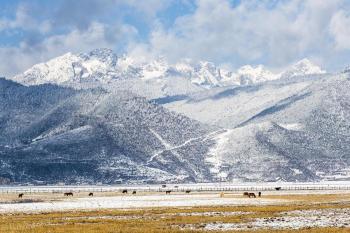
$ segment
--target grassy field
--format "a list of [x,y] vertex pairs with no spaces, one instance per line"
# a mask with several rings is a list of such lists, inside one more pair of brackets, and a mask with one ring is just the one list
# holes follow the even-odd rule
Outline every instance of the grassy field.
[[[213,206],[191,207],[139,209],[119,210],[77,211],[42,213],[23,213],[11,214],[9,213],[0,215],[0,232],[13,233],[65,233],[69,232],[82,233],[98,233],[102,232],[111,233],[117,233],[121,232],[130,233],[145,233],[168,232],[168,233],[205,231],[203,229],[207,223],[249,223],[257,219],[264,219],[279,218],[287,212],[298,210],[326,210],[331,212],[335,209],[350,209],[350,194],[318,194],[302,195],[298,194],[284,195],[275,195],[267,195],[263,198],[280,199],[287,199],[291,203],[265,206],[250,205],[240,206]],[[297,230],[297,232],[313,232],[317,233],[332,232],[350,232],[350,225],[347,227],[317,227],[313,228],[307,227]],[[255,229],[254,232],[296,232],[296,229],[281,229],[277,230],[269,229]],[[44,199],[44,194],[35,197],[37,200],[46,201],[51,198]],[[10,195],[2,198],[2,200],[12,201],[14,197]],[[237,196],[234,194],[225,194],[224,198],[230,198],[230,195]],[[243,232],[250,232],[254,230],[247,229]],[[237,230],[228,230],[227,232],[237,232]],[[223,232],[214,230],[209,232]],[[349,218],[350,223],[350,213]]]

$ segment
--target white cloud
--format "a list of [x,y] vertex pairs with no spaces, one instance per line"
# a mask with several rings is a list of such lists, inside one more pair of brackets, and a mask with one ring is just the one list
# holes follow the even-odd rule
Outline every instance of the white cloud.
[[[197,10],[193,14],[184,16],[177,19],[173,27],[165,28],[161,25],[157,25],[151,34],[148,46],[142,44],[133,48],[140,54],[165,55],[170,60],[177,60],[183,57],[189,57],[195,59],[205,59],[220,63],[232,63],[237,66],[248,63],[263,63],[271,67],[279,67],[287,65],[303,57],[310,57],[317,61],[324,61],[324,57],[333,50],[332,36],[328,29],[331,24],[331,18],[339,14],[339,10],[346,5],[343,0],[321,1],[317,0],[269,1],[243,1],[238,6],[234,6],[227,0],[197,0]],[[333,24],[336,24],[336,40],[339,45],[348,46],[349,26],[349,19],[342,15],[340,19],[335,18]]]
[[88,29],[83,31],[76,29],[67,34],[59,35],[55,35],[47,38],[40,43],[35,45],[35,46],[22,42],[19,47],[8,47],[0,48],[0,61],[1,59],[0,67],[1,75],[11,76],[16,74],[17,72],[22,71],[39,62],[45,61],[56,56],[58,56],[68,52],[74,52],[76,53],[89,51],[95,48],[115,48],[120,43],[126,43],[133,40],[137,33],[137,30],[129,25],[117,24],[113,26],[102,24],[97,22],[93,22]]
[[3,30],[12,29],[33,30],[38,31],[42,33],[46,33],[50,31],[51,29],[51,24],[48,20],[40,21],[36,20],[31,14],[31,10],[29,6],[24,4],[21,4],[17,7],[14,19],[12,19],[4,18],[0,19],[0,32]]
[[[133,56],[140,59],[147,59],[157,56],[163,56],[172,62],[185,57],[197,60],[209,60],[222,65],[236,67],[247,64],[263,64],[271,68],[279,69],[302,58],[307,57],[329,70],[336,66],[342,66],[339,61],[340,56],[344,64],[350,57],[349,51],[350,47],[350,2],[346,0],[277,0],[273,1],[265,0],[246,0],[234,5],[228,0],[195,0],[196,8],[187,0],[181,0],[185,6],[191,7],[191,13],[177,18],[172,26],[167,27],[157,18],[158,13],[170,7],[174,1],[152,0],[143,1],[133,0],[94,0],[84,1],[83,7],[78,3],[72,5],[70,1],[66,0],[54,10],[52,15],[45,15],[44,20],[39,20],[28,4],[20,4],[13,19],[9,18],[0,18],[0,31],[10,29],[17,29],[30,31],[24,38],[20,45],[15,47],[0,47],[0,58],[2,62],[0,66],[1,75],[11,75],[23,71],[30,66],[69,51],[74,52],[88,51],[98,47],[125,48]],[[139,42],[140,36],[134,27],[123,22],[124,17],[131,12],[114,13],[125,6],[135,14],[151,28],[148,40]],[[78,15],[76,9],[83,9]],[[96,6],[91,10],[91,6]]]
[[343,10],[338,12],[332,17],[332,18],[330,26],[330,32],[334,37],[335,43],[338,50],[346,49],[350,49],[350,15],[348,14]]
[[81,3],[65,0],[57,4],[50,12],[43,11],[42,18],[35,15],[42,10],[40,6],[23,2],[18,5],[14,17],[0,17],[0,33],[23,33],[23,31],[29,32],[18,45],[7,47],[0,47],[0,75],[11,76],[23,71],[36,63],[43,62],[49,59],[67,52],[86,52],[98,47],[106,47],[118,50],[126,47],[133,42],[138,35],[137,29],[131,25],[123,23],[122,16],[131,12],[120,12],[120,14],[115,14],[116,10],[121,9],[125,6],[131,7],[139,17],[151,24],[158,12],[168,7],[172,1],[152,0],[143,1],[129,0],[87,0]]
[[162,10],[166,8],[171,4],[173,0],[166,0],[168,1],[160,0],[142,0],[144,1],[136,0],[116,0],[116,2],[128,5],[136,9],[146,15],[146,17],[152,18],[156,17],[156,14]]

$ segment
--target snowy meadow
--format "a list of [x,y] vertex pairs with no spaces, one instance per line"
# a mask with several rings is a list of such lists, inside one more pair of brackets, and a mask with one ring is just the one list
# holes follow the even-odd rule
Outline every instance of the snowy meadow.
[[[303,232],[348,232],[350,228],[349,222],[350,216],[350,184],[346,182],[332,182],[320,184],[300,184],[280,183],[277,187],[275,183],[242,185],[216,184],[175,185],[131,186],[81,186],[1,187],[0,198],[0,232],[128,232],[235,232],[239,231],[252,232],[292,232],[296,230]],[[245,191],[256,194],[255,198],[244,195]],[[68,192],[73,192],[73,196],[63,195]],[[19,194],[24,194],[20,199]]]

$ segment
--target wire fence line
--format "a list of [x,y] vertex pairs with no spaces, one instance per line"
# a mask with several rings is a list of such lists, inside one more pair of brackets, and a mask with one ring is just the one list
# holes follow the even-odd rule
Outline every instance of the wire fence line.
[[264,186],[250,186],[246,185],[242,186],[221,186],[219,185],[215,187],[201,186],[193,186],[187,185],[182,187],[178,186],[168,185],[164,187],[160,186],[100,186],[102,187],[94,186],[4,186],[0,186],[0,193],[46,193],[58,193],[73,192],[77,193],[84,192],[122,192],[125,190],[129,191],[148,192],[164,192],[168,191],[177,192],[184,192],[188,191],[193,192],[223,192],[266,191],[302,191],[333,190],[350,190],[350,183],[347,185],[298,185],[270,186],[272,185]]

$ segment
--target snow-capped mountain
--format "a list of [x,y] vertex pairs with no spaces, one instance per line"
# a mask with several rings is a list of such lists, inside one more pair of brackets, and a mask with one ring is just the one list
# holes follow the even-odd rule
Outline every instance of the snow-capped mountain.
[[122,75],[122,71],[129,71],[127,75],[133,74],[133,70],[127,67],[122,70],[119,67],[117,63],[118,59],[116,55],[111,50],[105,49],[98,49],[86,54],[76,54],[68,53],[48,61],[48,62],[38,64],[21,74],[17,75],[12,79],[26,85],[36,85],[46,83],[62,84],[67,83],[74,83],[98,81],[104,83],[109,81],[112,79],[124,77]]
[[16,75],[13,80],[26,85],[36,85],[46,83],[52,83],[77,87],[77,84],[103,84],[126,79],[137,78],[146,82],[152,79],[158,81],[164,78],[178,77],[185,78],[194,85],[209,89],[215,87],[219,87],[237,85],[248,85],[283,78],[311,74],[321,74],[326,72],[306,59],[301,60],[282,73],[276,74],[270,71],[261,65],[254,67],[247,65],[240,68],[236,71],[231,71],[220,68],[213,63],[205,61],[195,62],[188,59],[184,59],[174,64],[168,64],[164,58],[159,58],[151,61],[139,63],[134,61],[132,57],[125,55],[119,57],[112,52],[114,51],[107,49],[97,49],[88,53],[76,54],[68,53],[62,56],[52,59],[45,63],[38,64],[21,74]]
[[314,64],[309,60],[305,58],[304,58],[290,67],[286,70],[279,74],[280,78],[287,78],[291,77],[307,75],[318,74],[322,74],[326,73],[326,71],[321,69],[321,68]]
[[210,62],[196,62],[186,59],[171,65],[163,58],[145,62],[138,62],[128,55],[116,56],[111,50],[101,49],[82,54],[68,54],[34,66],[24,73],[13,77],[18,83],[0,78],[0,179],[12,182],[31,182],[101,183],[128,182],[183,182],[216,181],[224,179],[228,181],[316,181],[324,179],[349,180],[350,162],[349,148],[350,110],[350,77],[348,72],[328,74],[305,58],[277,74],[262,66],[244,66],[235,71],[223,69]]
[[178,76],[182,76],[188,78],[194,84],[208,88],[222,86],[224,81],[232,77],[232,72],[227,71],[219,68],[213,63],[205,61],[201,61],[197,63],[195,63],[188,59],[185,59],[173,66],[172,69]]
[[237,70],[236,79],[238,79],[240,85],[245,85],[259,83],[274,80],[279,78],[279,74],[275,74],[268,70],[262,65],[259,65],[255,67],[249,66],[251,65],[247,65],[242,67]]
[[11,182],[83,183],[146,182],[193,182],[216,181],[223,178],[229,181],[315,181],[323,179],[345,180],[350,178],[349,132],[350,122],[349,97],[350,79],[346,73],[342,75],[301,79],[292,81],[277,80],[253,86],[228,88],[217,88],[213,91],[203,89],[203,94],[160,105],[126,91],[112,91],[99,88],[79,90],[48,84],[28,87],[6,80],[0,80],[0,120],[0,177]]

